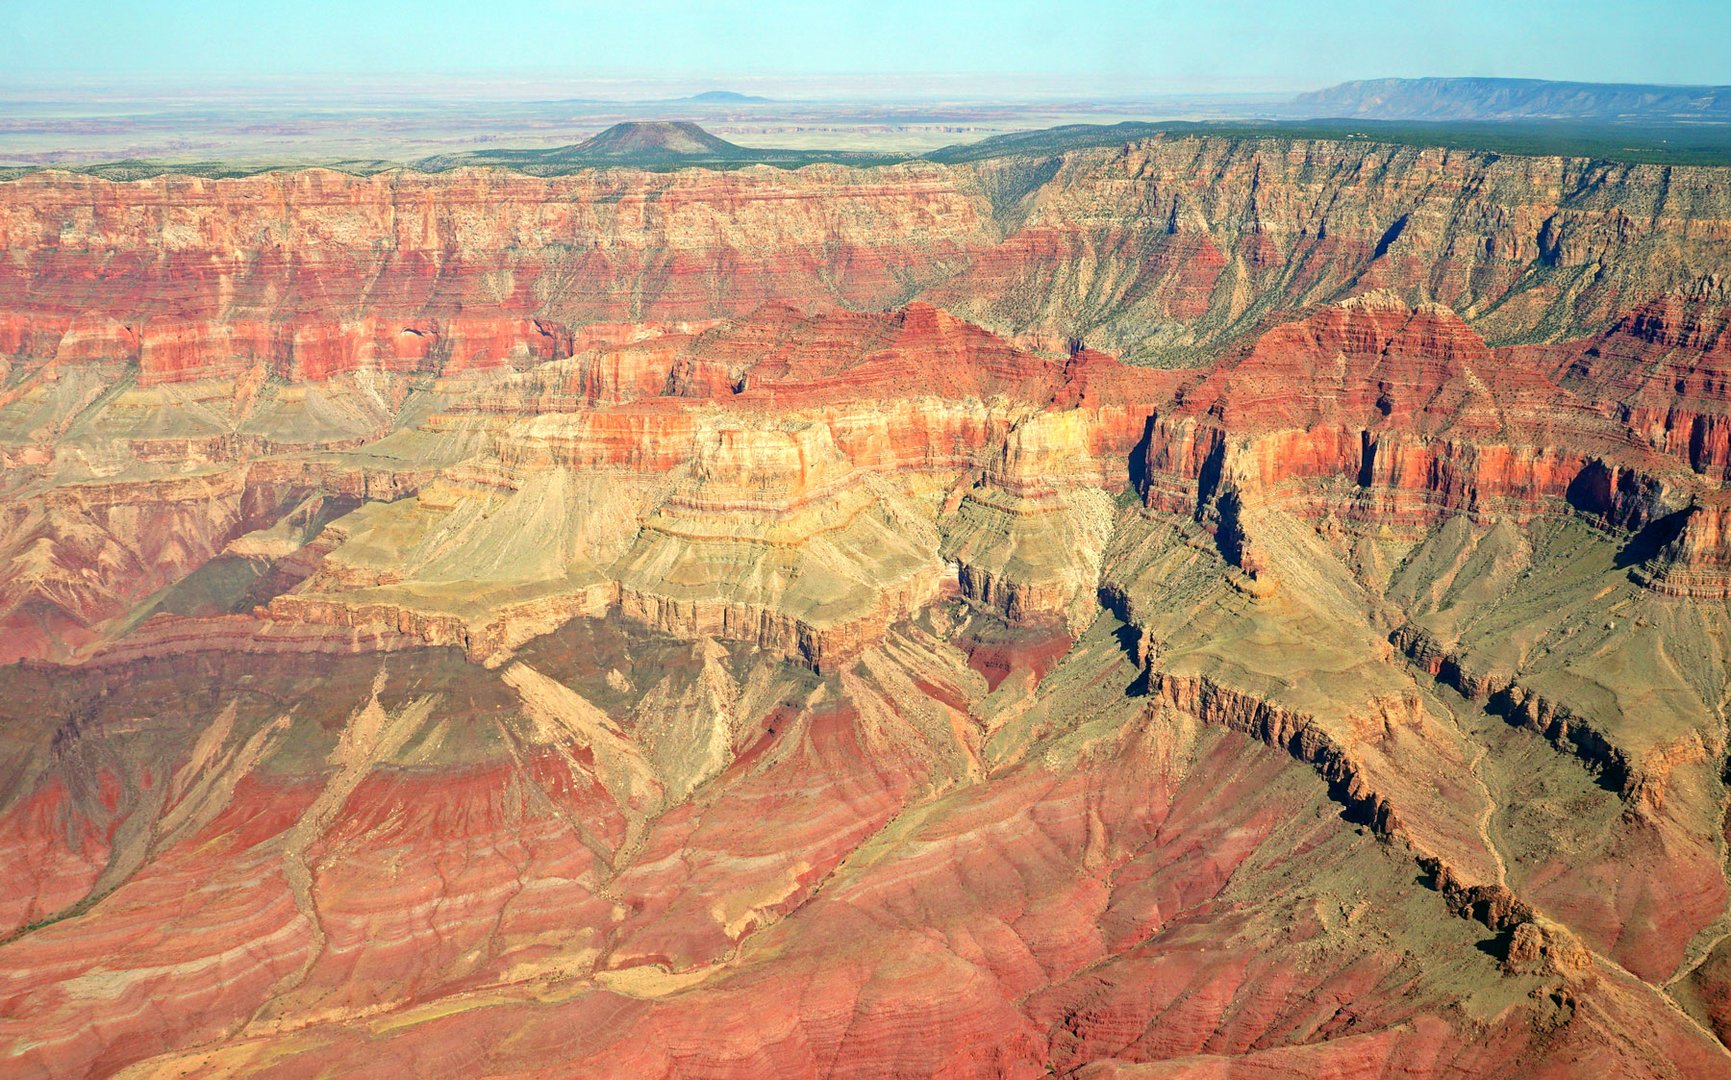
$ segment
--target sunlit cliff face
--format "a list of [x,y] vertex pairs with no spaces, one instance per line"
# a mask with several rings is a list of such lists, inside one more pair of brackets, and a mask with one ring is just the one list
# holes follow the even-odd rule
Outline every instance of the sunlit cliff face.
[[122,183],[42,172],[0,188],[0,907],[0,1073],[570,1075],[1523,1074],[1731,1074],[1723,809],[1731,548],[1727,530],[1730,191],[1723,173],[1340,143],[1166,138],[1099,151],[897,167],[348,176],[324,170]]

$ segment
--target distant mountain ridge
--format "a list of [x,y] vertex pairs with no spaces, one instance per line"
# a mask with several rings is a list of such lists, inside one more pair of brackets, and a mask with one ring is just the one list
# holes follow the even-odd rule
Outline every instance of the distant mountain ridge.
[[1296,96],[1293,107],[1305,117],[1421,121],[1494,121],[1550,119],[1657,122],[1710,121],[1731,123],[1731,87],[1593,83],[1501,78],[1389,78],[1349,82]]
[[712,90],[691,95],[681,100],[697,103],[710,103],[719,104],[766,103],[774,100],[767,97],[746,94],[735,91],[721,90]]

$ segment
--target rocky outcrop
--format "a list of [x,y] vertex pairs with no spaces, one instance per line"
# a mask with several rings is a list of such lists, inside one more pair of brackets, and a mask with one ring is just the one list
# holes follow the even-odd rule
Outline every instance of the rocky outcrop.
[[1017,625],[1068,622],[1073,633],[1092,620],[1102,555],[1112,528],[1112,507],[1103,490],[1116,490],[1124,480],[1122,464],[1131,449],[1132,428],[1123,409],[1075,409],[1037,414],[1020,421],[1009,431],[1000,448],[986,457],[974,482],[952,493],[941,526],[944,536],[939,552],[955,566],[961,595]]
[[1241,526],[1244,506],[1275,506],[1312,518],[1354,526],[1422,531],[1454,516],[1527,521],[1544,514],[1581,513],[1615,531],[1642,532],[1674,512],[1702,486],[1670,462],[1637,442],[1619,422],[1588,407],[1538,369],[1529,350],[1492,351],[1452,313],[1434,306],[1411,307],[1386,293],[1360,297],[1271,332],[1176,392],[1174,402],[1156,410],[1140,450],[1144,503],[1165,512],[1191,515],[1215,529],[1233,561],[1252,570],[1258,558]]
[[1398,628],[1391,636],[1391,642],[1421,669],[1470,698],[1484,703],[1509,719],[1541,735],[1559,749],[1575,756],[1627,799],[1642,795],[1654,804],[1662,799],[1666,776],[1648,774],[1622,750],[1565,705],[1552,701],[1524,686],[1512,674],[1474,671],[1470,660],[1454,654],[1421,629],[1409,625]]
[[1711,600],[1731,599],[1731,499],[1723,491],[1698,494],[1691,504],[1664,521],[1655,524],[1653,531],[1661,533],[1670,532],[1652,558],[1635,569],[1636,578],[1656,591],[1671,596]]
[[[272,622],[288,626],[333,627],[356,632],[341,639],[355,643],[351,650],[456,647],[477,663],[496,667],[511,657],[515,648],[578,617],[602,617],[615,602],[616,590],[610,583],[600,583],[578,591],[501,605],[488,611],[482,619],[473,622],[454,614],[430,613],[409,606],[385,603],[355,603],[320,594],[288,594],[273,598],[266,613]],[[261,635],[252,646],[255,651],[272,651],[283,644],[298,650],[297,634],[270,634]]]
[[722,422],[700,433],[689,473],[645,519],[640,533],[615,567],[623,612],[678,635],[743,640],[823,667],[857,655],[898,619],[910,616],[935,596],[942,573],[931,551],[936,536],[909,527],[914,519],[889,490],[868,486],[821,421],[767,430]]
[[62,486],[0,506],[0,664],[37,656],[64,657],[102,637],[102,623],[121,616],[151,593],[191,573],[252,525],[244,511],[245,476],[234,471],[202,471],[130,481]]
[[1400,813],[1386,794],[1377,791],[1351,752],[1310,717],[1202,677],[1173,676],[1150,663],[1145,687],[1157,704],[1248,735],[1313,767],[1330,786],[1331,797],[1342,804],[1348,816],[1407,848],[1455,912],[1477,920],[1492,930],[1508,934],[1504,963],[1513,971],[1565,976],[1573,981],[1591,977],[1594,969],[1591,953],[1568,929],[1545,917],[1500,882],[1472,882],[1451,866],[1446,857],[1428,849],[1401,821]]
[[1712,286],[1703,285],[1689,293],[1672,293],[1639,306],[1594,339],[1546,351],[1556,365],[1558,381],[1615,418],[1656,450],[1685,460],[1694,470],[1723,479],[1731,467],[1731,425],[1727,419],[1727,403],[1731,398],[1731,312]]

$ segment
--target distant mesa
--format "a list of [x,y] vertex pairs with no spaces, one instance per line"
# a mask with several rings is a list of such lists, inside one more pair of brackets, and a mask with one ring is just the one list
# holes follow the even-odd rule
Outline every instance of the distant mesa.
[[617,123],[581,143],[542,149],[492,149],[424,158],[415,164],[423,170],[435,172],[462,166],[510,167],[535,175],[558,175],[579,169],[628,167],[657,171],[698,167],[725,170],[759,165],[794,169],[819,162],[871,165],[907,160],[907,155],[887,155],[829,150],[785,149],[740,146],[716,136],[691,121],[647,120]]
[[681,168],[699,165],[709,167],[736,167],[764,160],[796,165],[808,163],[811,154],[747,149],[720,138],[689,121],[632,121],[615,124],[581,143],[545,149],[508,150],[500,149],[424,158],[418,164],[421,168],[436,171],[466,165],[506,166],[544,175],[591,167]]
[[747,156],[749,152],[743,148],[708,132],[695,123],[679,121],[640,121],[615,124],[575,147],[573,156],[586,160],[629,161],[676,158],[724,159]]
[[1405,121],[1494,121],[1545,120],[1675,122],[1731,122],[1731,87],[1591,83],[1499,78],[1390,78],[1349,82],[1297,96],[1293,104],[1307,116]]
[[767,97],[743,94],[735,91],[721,90],[714,90],[698,93],[679,100],[697,103],[726,104],[766,103],[774,100]]

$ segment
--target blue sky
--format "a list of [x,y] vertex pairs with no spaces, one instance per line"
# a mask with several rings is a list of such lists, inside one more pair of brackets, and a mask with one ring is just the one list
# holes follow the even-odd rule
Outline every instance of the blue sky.
[[1731,0],[1432,0],[1216,0],[1081,0],[1077,2],[900,0],[806,3],[789,0],[467,0],[222,0],[0,0],[0,78],[39,84],[76,76],[197,81],[245,76],[436,75],[505,79],[548,76],[582,79],[643,75],[729,84],[756,77],[961,76],[959,83],[1028,79],[1097,91],[1141,92],[1300,89],[1358,77],[1432,74],[1514,76],[1611,81],[1731,83]]

